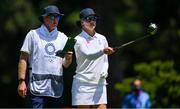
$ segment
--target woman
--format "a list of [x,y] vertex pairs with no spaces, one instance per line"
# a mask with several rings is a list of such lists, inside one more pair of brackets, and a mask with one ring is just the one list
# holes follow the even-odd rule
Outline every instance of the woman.
[[76,106],[79,108],[106,108],[107,101],[106,84],[106,78],[108,74],[107,72],[108,68],[108,59],[107,55],[109,55],[113,53],[114,52],[113,48],[109,47],[108,48],[108,43],[105,37],[95,31],[96,23],[96,22],[98,18],[97,13],[96,15],[92,8],[85,8],[87,9],[83,9],[80,13],[80,21],[78,22],[80,27],[82,28],[82,32],[77,36],[75,38],[77,41],[74,48],[75,49],[76,61],[77,63],[76,74],[74,75],[72,89],[72,105]]

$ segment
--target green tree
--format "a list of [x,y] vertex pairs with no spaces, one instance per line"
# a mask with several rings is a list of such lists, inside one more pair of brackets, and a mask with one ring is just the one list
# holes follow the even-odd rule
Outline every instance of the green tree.
[[[153,61],[150,63],[138,63],[134,65],[134,71],[137,72],[137,77],[139,77],[142,81],[144,91],[145,90],[149,93],[152,100],[153,106],[153,107],[157,108],[161,107],[162,108],[175,108],[179,107],[180,89],[179,85],[180,83],[180,76],[174,68],[174,62],[172,61],[161,61],[155,60],[157,61]],[[117,83],[115,86],[116,89],[120,91],[120,98],[121,96],[122,100],[126,93],[127,93],[131,90],[130,85],[129,85],[133,78],[131,77],[125,79],[124,80],[122,83]]]
[[[22,106],[22,100],[17,94],[17,67],[19,56],[19,51],[22,44],[25,36],[30,29],[35,28],[41,23],[37,19],[40,14],[42,8],[50,4],[54,4],[58,6],[65,15],[61,21],[58,29],[60,30],[69,36],[75,36],[79,34],[80,30],[75,24],[78,19],[80,10],[87,7],[93,8],[101,17],[101,19],[97,26],[97,31],[105,35],[106,36],[110,46],[114,47],[140,37],[145,34],[146,28],[149,24],[151,22],[157,23],[158,27],[159,27],[158,32],[154,37],[150,37],[147,39],[117,51],[113,55],[109,56],[109,63],[108,92],[108,107],[119,107],[119,100],[122,99],[116,96],[120,93],[114,89],[114,85],[118,82],[122,81],[125,77],[132,77],[136,75],[133,69],[133,65],[142,62],[150,62],[153,60],[162,60],[162,65],[164,62],[163,60],[172,60],[174,63],[174,67],[176,71],[175,75],[178,75],[180,70],[179,63],[180,65],[179,50],[180,46],[179,41],[180,35],[179,20],[180,0],[74,0],[76,1],[70,0],[3,0],[0,5],[0,9],[1,13],[0,18],[0,62],[0,82],[1,102],[0,107],[18,107]],[[66,93],[70,94],[71,81],[74,71],[75,67],[73,66],[65,72],[65,83],[67,88]],[[176,96],[173,92],[178,93],[176,88],[172,88],[168,96],[167,100],[164,100],[164,102],[168,101],[169,105],[172,101],[172,105],[178,101],[174,101]],[[166,81],[168,85],[173,85],[173,83],[177,78],[179,76],[172,76],[170,81]],[[66,97],[69,106],[71,97]],[[160,102],[159,107],[166,107]],[[159,96],[163,96],[154,89]],[[158,79],[164,82],[163,78],[162,77]],[[153,105],[157,106],[154,102]],[[154,79],[154,75],[150,75],[153,76]]]

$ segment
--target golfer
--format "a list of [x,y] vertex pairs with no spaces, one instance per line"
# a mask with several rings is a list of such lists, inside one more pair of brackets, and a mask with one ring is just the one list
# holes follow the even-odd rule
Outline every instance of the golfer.
[[107,100],[106,78],[108,74],[108,55],[112,54],[114,52],[112,47],[108,47],[108,43],[105,37],[95,31],[96,23],[99,17],[94,11],[93,9],[89,8],[84,8],[80,13],[80,19],[81,20],[76,23],[82,28],[82,32],[77,36],[75,38],[77,41],[74,47],[75,51],[76,58],[77,64],[76,73],[73,78],[72,93],[72,105],[76,106],[79,108],[101,108],[105,109],[106,108]]

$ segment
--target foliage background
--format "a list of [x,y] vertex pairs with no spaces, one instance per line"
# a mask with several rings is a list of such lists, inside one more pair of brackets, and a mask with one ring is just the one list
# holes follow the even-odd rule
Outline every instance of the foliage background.
[[[120,107],[124,95],[130,90],[129,83],[133,78],[139,76],[142,80],[144,89],[150,93],[153,103],[153,107],[179,107],[180,89],[179,85],[180,81],[180,62],[179,53],[180,43],[179,45],[180,37],[180,29],[179,25],[180,11],[180,0],[73,0],[30,0],[32,1],[24,0],[2,0],[0,4],[0,67],[1,71],[0,76],[0,84],[1,100],[0,107],[23,107],[23,101],[17,94],[17,87],[18,83],[17,78],[17,70],[19,55],[19,51],[22,45],[25,36],[30,29],[37,28],[40,24],[37,18],[40,15],[41,9],[49,4],[54,4],[58,6],[65,15],[57,28],[69,36],[76,36],[81,30],[74,24],[78,19],[80,10],[86,7],[92,7],[102,18],[97,27],[98,32],[105,35],[108,41],[110,46],[114,47],[140,37],[146,34],[147,26],[152,22],[156,23],[159,27],[158,32],[154,37],[150,37],[140,42],[131,45],[118,51],[109,57],[109,62],[110,64],[108,82],[109,82],[108,89],[108,107]],[[71,97],[70,91],[71,81],[75,68],[75,61],[69,69],[65,69],[64,78],[65,76],[65,105],[70,107]]]

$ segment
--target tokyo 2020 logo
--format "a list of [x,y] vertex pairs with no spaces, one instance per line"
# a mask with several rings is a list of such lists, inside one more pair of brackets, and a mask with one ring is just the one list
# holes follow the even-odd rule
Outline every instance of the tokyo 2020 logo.
[[55,47],[53,43],[47,43],[45,46],[45,50],[47,54],[52,55],[55,53]]

